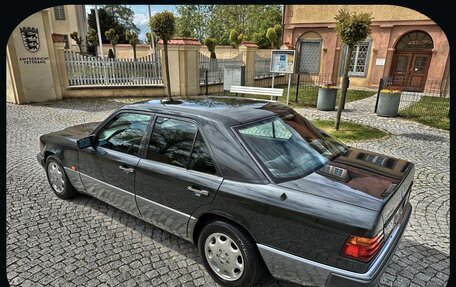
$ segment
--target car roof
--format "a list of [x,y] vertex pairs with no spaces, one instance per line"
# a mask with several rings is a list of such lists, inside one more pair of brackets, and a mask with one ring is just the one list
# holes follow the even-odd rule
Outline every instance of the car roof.
[[278,102],[248,98],[216,96],[195,96],[197,97],[179,98],[175,98],[174,102],[170,102],[166,99],[157,99],[135,103],[122,107],[122,109],[132,109],[184,116],[195,118],[201,117],[215,121],[225,125],[235,125],[250,122],[282,113],[290,109]]

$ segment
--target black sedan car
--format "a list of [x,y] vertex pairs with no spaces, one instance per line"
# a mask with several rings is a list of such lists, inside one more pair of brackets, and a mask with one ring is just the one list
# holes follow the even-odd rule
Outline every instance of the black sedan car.
[[40,136],[41,152],[36,156],[46,172],[51,188],[58,197],[66,199],[74,197],[79,192],[90,195],[196,244],[206,268],[213,278],[224,286],[248,286],[254,283],[267,271],[277,278],[313,286],[371,286],[378,281],[394,252],[409,220],[412,208],[409,199],[414,173],[414,164],[403,160],[347,146],[328,135],[292,109],[277,102],[225,97],[199,97],[171,102],[156,100],[127,105],[117,110],[102,123],[80,125]]

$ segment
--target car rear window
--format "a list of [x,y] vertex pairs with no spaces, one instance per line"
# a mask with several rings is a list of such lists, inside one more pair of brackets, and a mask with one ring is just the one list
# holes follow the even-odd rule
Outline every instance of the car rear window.
[[337,156],[346,152],[347,147],[337,141],[314,126],[308,121],[296,114],[290,114],[284,117],[275,117],[236,128],[239,135],[254,156],[270,173],[276,180],[281,181],[289,180],[305,176],[325,166],[329,160]]

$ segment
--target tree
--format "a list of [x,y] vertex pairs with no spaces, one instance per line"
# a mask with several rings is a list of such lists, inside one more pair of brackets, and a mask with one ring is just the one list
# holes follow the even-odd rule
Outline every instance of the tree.
[[152,28],[153,32],[163,41],[164,51],[164,56],[166,73],[166,77],[168,98],[170,102],[173,102],[171,91],[170,82],[169,66],[168,57],[168,46],[167,46],[169,39],[170,41],[175,32],[175,19],[174,14],[170,12],[165,10],[165,11],[155,14],[151,19],[149,24]]
[[83,41],[82,36],[78,36],[78,32],[75,31],[71,33],[70,36],[76,43],[78,46],[81,54],[83,54],[82,47],[82,43]]
[[92,47],[94,47],[95,55],[97,55],[97,47],[99,43],[98,39],[98,35],[96,30],[92,28],[90,28],[87,35],[87,44],[88,44]]
[[345,45],[347,45],[347,51],[343,74],[343,79],[340,99],[336,117],[335,130],[339,129],[341,114],[344,108],[349,79],[348,74],[352,52],[356,44],[366,39],[367,36],[371,34],[371,29],[372,13],[362,13],[350,12],[342,8],[335,17],[336,23],[336,32],[338,36]]
[[133,31],[128,31],[128,29],[125,33],[125,37],[126,39],[132,47],[133,49],[134,59],[136,62],[136,47],[139,42],[138,34],[137,33]]
[[129,6],[125,5],[102,5],[101,8],[103,9],[116,20],[121,25],[126,29],[134,32],[138,34],[140,30],[134,23],[134,12]]
[[201,41],[208,36],[207,29],[208,22],[209,5],[177,5],[176,10],[179,15],[176,20],[176,35],[183,37],[189,37],[196,38]]
[[274,28],[271,27],[270,29],[269,27],[266,33],[266,37],[268,40],[272,48],[278,48],[278,37],[276,33]]
[[253,38],[253,33],[259,32],[266,33],[267,29],[281,22],[282,15],[281,10],[281,5],[179,5],[177,9],[178,16],[177,21],[177,36],[194,37],[200,40],[207,38],[216,38],[221,45],[228,45],[238,41],[230,41],[230,35],[232,29],[236,30],[238,34],[242,34],[245,36],[244,40]]
[[[118,44],[126,44],[128,43],[125,38],[125,30],[132,30],[138,33],[140,32],[133,30],[135,29],[130,29],[126,26],[120,23],[118,18],[112,15],[114,14],[109,13],[104,9],[98,7],[98,12],[100,23],[100,29],[99,33],[101,33],[102,43],[107,43],[111,42],[105,37],[105,32],[112,28],[116,31],[119,36]],[[88,23],[89,27],[97,31],[96,18],[94,9],[92,9],[88,15]]]
[[119,36],[115,30],[111,28],[107,31],[105,33],[106,38],[109,40],[112,46],[114,52],[114,56],[116,56],[116,44],[117,44],[119,40]]

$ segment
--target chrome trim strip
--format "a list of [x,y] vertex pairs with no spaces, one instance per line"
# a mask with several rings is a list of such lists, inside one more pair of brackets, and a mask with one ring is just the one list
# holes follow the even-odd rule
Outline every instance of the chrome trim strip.
[[111,205],[137,217],[141,218],[135,199],[135,194],[129,191],[120,188],[95,178],[81,172],[79,172],[82,181],[86,191],[86,193],[99,199]]
[[195,218],[187,214],[177,210],[161,204],[151,200],[138,195],[136,195],[136,198],[142,200],[143,200],[149,203],[157,206],[161,208],[163,208],[175,213],[179,214],[183,216]]
[[[93,185],[84,192],[99,199],[141,219],[180,237],[193,242],[193,231],[198,219],[192,216],[177,210],[153,201],[107,183],[81,172],[76,172],[70,169],[69,170],[74,173],[78,173],[82,177],[86,177],[87,179],[104,186],[121,194],[120,197],[132,197],[134,200],[134,206],[127,206],[119,204],[114,200],[110,200],[111,198],[103,196],[103,191],[95,191]],[[130,201],[128,205],[132,205]]]
[[302,284],[313,285],[326,285],[328,278],[333,275],[355,281],[362,282],[370,282],[383,272],[385,266],[391,258],[399,240],[402,236],[411,214],[411,208],[409,208],[408,213],[404,218],[402,222],[394,228],[377,257],[371,265],[368,271],[364,273],[358,273],[342,269],[317,262],[293,255],[262,244],[256,244],[269,270],[274,277]]
[[193,233],[194,222],[196,222],[196,218],[187,214],[177,210],[161,204],[140,196],[136,195],[136,200],[138,208],[142,216],[141,218],[146,221],[154,225],[178,236],[191,241],[192,239],[187,236],[188,232],[187,231],[190,222],[192,222],[191,230]]

